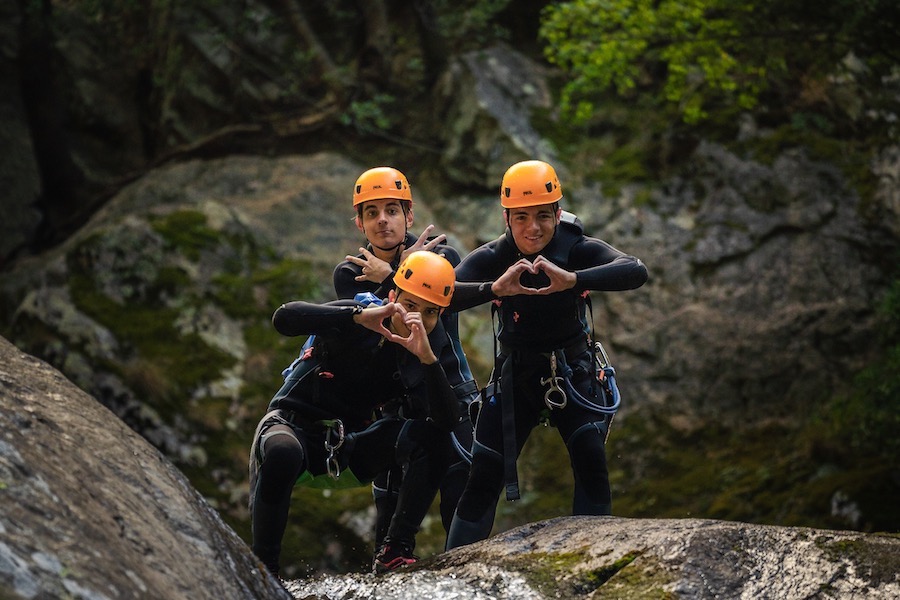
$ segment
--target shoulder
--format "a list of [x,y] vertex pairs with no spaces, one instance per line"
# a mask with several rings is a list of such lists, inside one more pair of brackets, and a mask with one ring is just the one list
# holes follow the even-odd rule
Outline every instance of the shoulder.
[[473,250],[463,258],[456,270],[457,280],[462,281],[482,281],[494,277],[497,273],[501,273],[516,260],[515,250],[507,240],[505,234],[496,239],[481,245]]
[[337,277],[342,274],[348,273],[352,273],[361,271],[361,268],[357,265],[353,263],[348,260],[344,260],[337,265],[336,266],[333,271],[333,275]]
[[438,245],[434,250],[434,252],[447,259],[455,268],[461,261],[461,256],[458,250],[454,247],[450,245]]
[[357,288],[363,287],[355,278],[362,272],[360,267],[348,261],[343,261],[336,266],[333,272],[333,284],[337,298],[352,298],[357,291],[364,291]]

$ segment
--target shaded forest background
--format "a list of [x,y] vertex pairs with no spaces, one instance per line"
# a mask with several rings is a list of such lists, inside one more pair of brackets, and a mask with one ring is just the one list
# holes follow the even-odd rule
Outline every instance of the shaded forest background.
[[[491,123],[467,123],[451,110],[461,58],[501,46],[527,57],[550,84],[550,102],[528,106],[528,121],[538,133],[531,153],[558,164],[578,213],[604,215],[591,189],[624,210],[661,211],[659,198],[678,180],[690,188],[697,154],[710,143],[767,166],[791,151],[836,169],[862,225],[888,228],[897,214],[897,171],[879,172],[872,165],[897,148],[899,9],[889,0],[781,3],[599,1],[395,1],[201,0],[186,8],[171,0],[21,0],[6,5],[4,69],[7,154],[0,172],[7,189],[1,278],[11,282],[29,261],[55,252],[129,186],[174,166],[244,156],[272,158],[333,153],[364,167],[391,163],[405,171],[433,217],[466,249],[485,240],[496,226],[468,227],[456,198],[472,198],[489,207],[504,168],[525,154],[485,142]],[[697,517],[895,532],[900,528],[900,445],[895,434],[900,421],[900,253],[889,235],[862,254],[879,275],[865,315],[867,343],[834,360],[842,372],[827,374],[802,397],[759,398],[759,406],[737,405],[691,390],[680,395],[678,374],[653,383],[663,404],[622,391],[633,404],[614,427],[611,460],[616,513],[624,516]],[[70,301],[133,346],[142,360],[120,374],[140,400],[171,425],[184,446],[144,434],[168,452],[243,538],[249,540],[244,488],[246,445],[279,371],[297,347],[265,330],[266,313],[288,296],[328,300],[329,273],[320,265],[286,261],[273,266],[249,240],[230,238],[245,263],[220,275],[217,301],[228,313],[258,324],[242,333],[250,352],[238,402],[215,395],[183,412],[181,400],[194,394],[205,371],[229,360],[193,338],[176,338],[163,327],[165,299],[187,279],[176,268],[127,311],[98,292],[85,269],[98,238],[68,254]],[[354,525],[370,504],[367,489],[337,497],[304,495],[297,503],[286,552],[296,558],[293,569],[353,569],[369,560],[364,529]],[[526,501],[499,507],[498,528],[569,512],[570,484],[564,452],[551,430],[538,429],[520,467],[530,486]],[[19,291],[4,294],[2,333],[22,348],[63,367],[60,334],[25,316]],[[224,242],[202,213],[184,211],[153,218],[153,230],[189,257]],[[424,551],[439,550],[443,532],[433,519],[422,536]],[[256,307],[246,287],[266,286],[271,302]],[[484,383],[489,360],[474,351],[473,364]],[[840,354],[841,338],[813,341]],[[126,421],[140,431],[143,418],[127,412]],[[663,256],[640,256],[659,270]],[[695,354],[707,353],[698,334]],[[625,370],[623,382],[643,375]],[[182,352],[198,361],[171,359]],[[540,93],[522,86],[522,96]]]

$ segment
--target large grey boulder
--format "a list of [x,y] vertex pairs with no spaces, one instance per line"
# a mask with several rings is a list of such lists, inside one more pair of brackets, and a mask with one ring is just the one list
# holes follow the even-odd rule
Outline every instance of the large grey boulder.
[[380,578],[358,575],[290,582],[288,588],[295,598],[391,598],[396,600],[465,598],[471,600],[494,598],[525,600],[592,598],[662,598],[683,599],[744,598],[853,598],[884,599],[900,597],[900,538],[889,536],[817,529],[781,527],[698,519],[671,520],[604,517],[563,517],[519,527],[470,546],[464,546]]
[[0,598],[80,598],[93,600],[139,598],[174,600],[288,598],[282,587],[265,570],[242,541],[192,487],[185,477],[163,456],[110,412],[48,365],[20,351],[0,337],[0,502],[3,517],[0,521]]

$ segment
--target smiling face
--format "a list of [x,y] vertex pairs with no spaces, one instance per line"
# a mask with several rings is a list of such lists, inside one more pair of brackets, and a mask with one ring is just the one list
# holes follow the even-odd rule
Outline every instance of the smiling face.
[[558,223],[561,210],[557,204],[545,204],[534,206],[508,209],[506,213],[507,224],[513,237],[515,243],[521,253],[528,256],[537,254],[549,244],[554,234]]
[[[402,306],[408,313],[413,312],[417,312],[421,314],[422,323],[425,328],[427,334],[430,334],[436,326],[443,309],[439,306],[403,290],[391,291],[389,297]],[[394,330],[398,335],[405,336],[409,335],[409,331],[399,314],[394,314],[391,319],[392,325]]]
[[407,229],[412,225],[413,216],[411,207],[405,212],[399,199],[381,199],[368,201],[362,204],[361,211],[356,220],[357,227],[363,232],[369,242],[376,250],[376,256],[379,250],[386,252],[392,251],[405,240]]

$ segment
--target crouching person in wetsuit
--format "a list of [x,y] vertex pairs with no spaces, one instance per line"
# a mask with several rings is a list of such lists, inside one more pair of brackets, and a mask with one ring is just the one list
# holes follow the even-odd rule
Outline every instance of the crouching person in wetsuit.
[[646,268],[639,259],[626,255],[601,240],[585,236],[577,220],[570,218],[561,223],[561,188],[553,166],[541,161],[525,161],[508,168],[501,185],[501,201],[507,226],[506,234],[470,253],[456,269],[458,283],[451,310],[462,310],[491,300],[498,306],[498,351],[491,383],[477,420],[470,475],[452,524],[448,542],[449,549],[489,537],[499,495],[505,484],[507,500],[520,498],[515,463],[532,429],[544,418],[557,428],[567,448],[576,483],[573,514],[611,514],[611,497],[604,443],[610,420],[604,401],[586,314],[586,292],[630,290],[642,286],[649,276]]
[[[395,277],[397,288],[383,305],[372,304],[364,308],[359,302],[343,300],[320,305],[294,301],[281,306],[273,316],[273,325],[282,334],[292,336],[315,334],[315,343],[295,365],[258,426],[252,446],[250,465],[252,537],[252,550],[274,574],[278,572],[281,544],[287,521],[291,496],[295,484],[329,483],[328,487],[368,486],[378,474],[395,467],[404,467],[404,479],[383,547],[373,560],[377,573],[414,562],[415,537],[452,459],[450,432],[458,422],[458,402],[442,364],[453,357],[453,349],[439,317],[450,301],[454,287],[454,269],[444,258],[426,250],[410,255],[400,266]],[[379,407],[392,402],[402,403],[399,412],[389,417],[374,419]]]
[[[353,189],[353,206],[356,211],[355,224],[366,237],[367,244],[354,256],[349,255],[333,271],[333,281],[337,299],[353,298],[362,293],[370,293],[379,298],[384,298],[395,288],[394,279],[397,267],[404,258],[415,251],[428,250],[444,257],[455,267],[460,261],[458,250],[444,243],[447,237],[443,234],[428,238],[434,228],[429,224],[417,239],[409,230],[413,223],[413,200],[411,188],[405,175],[397,169],[385,166],[368,169],[358,177]],[[445,531],[449,532],[451,521],[468,476],[474,430],[469,414],[469,404],[478,397],[478,389],[459,339],[458,313],[443,311],[441,321],[453,344],[456,361],[449,359],[442,363],[460,403],[460,420],[451,435],[456,454],[440,486],[440,512]],[[375,548],[382,546],[396,506],[402,474],[401,468],[381,473],[373,483],[373,495],[376,509],[375,532]],[[390,412],[395,406],[386,406],[385,411]]]

